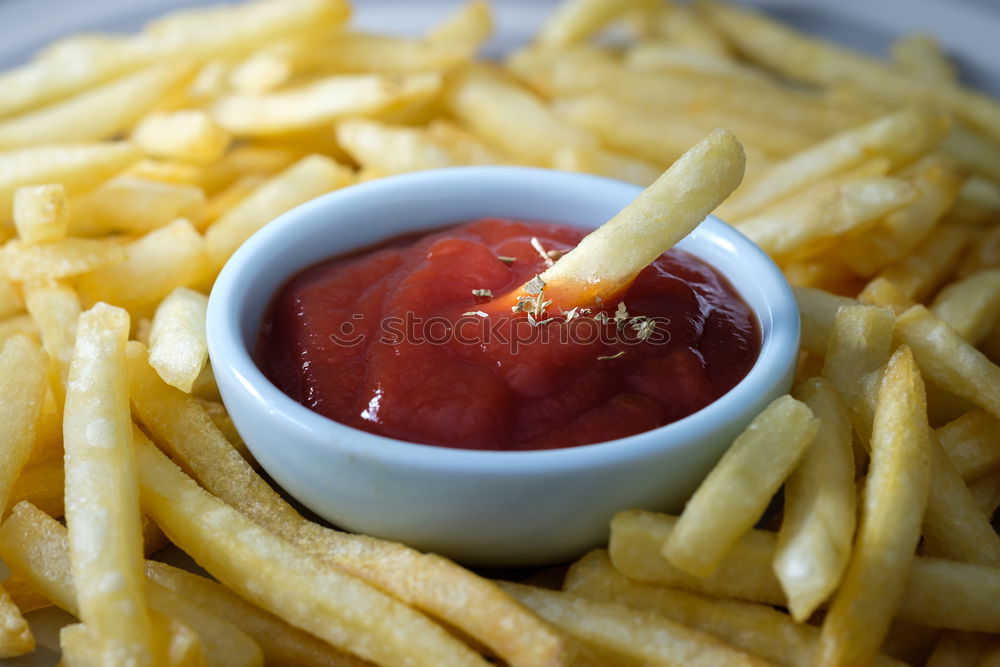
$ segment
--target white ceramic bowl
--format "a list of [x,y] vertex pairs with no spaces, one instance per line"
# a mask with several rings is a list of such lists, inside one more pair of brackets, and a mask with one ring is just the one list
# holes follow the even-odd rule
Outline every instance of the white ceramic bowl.
[[758,316],[762,335],[761,355],[748,375],[730,392],[697,413],[659,429],[610,442],[565,449],[521,452],[459,450],[398,441],[345,426],[304,408],[271,384],[252,362],[251,351],[267,305],[278,288],[295,272],[315,262],[404,233],[491,216],[596,227],[611,217],[640,192],[634,185],[586,175],[515,167],[470,167],[423,172],[379,180],[328,194],[288,212],[257,233],[236,252],[219,275],[208,305],[208,336],[211,361],[225,403],[248,448],[276,482],[306,506],[341,528],[399,541],[477,566],[521,566],[563,562],[606,540],[611,515],[627,507],[677,511],[742,428],[773,399],[789,390],[798,350],[799,320],[795,300],[778,267],[758,248],[728,225],[711,216],[677,247],[701,257],[725,275]]

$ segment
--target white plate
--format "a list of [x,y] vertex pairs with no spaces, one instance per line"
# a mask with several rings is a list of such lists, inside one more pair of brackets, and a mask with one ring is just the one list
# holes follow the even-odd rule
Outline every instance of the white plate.
[[[914,32],[933,34],[959,63],[963,80],[1000,98],[1000,2],[992,0],[745,0],[805,30],[875,54],[884,54],[892,38]],[[0,70],[25,61],[34,51],[62,35],[82,31],[130,31],[139,28],[145,20],[171,9],[208,3],[204,0],[0,0]],[[355,0],[354,25],[367,30],[405,34],[419,33],[462,4],[465,0]],[[556,0],[493,0],[498,33],[487,50],[492,56],[528,40],[556,4]],[[0,660],[5,667],[50,667],[58,662],[58,628],[72,617],[52,609],[29,614],[40,646],[34,655],[18,659]]]

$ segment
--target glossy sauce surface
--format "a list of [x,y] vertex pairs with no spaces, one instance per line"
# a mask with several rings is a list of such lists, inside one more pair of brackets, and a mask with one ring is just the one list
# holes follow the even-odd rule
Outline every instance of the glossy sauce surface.
[[606,441],[653,429],[685,417],[722,396],[748,373],[761,350],[757,319],[722,276],[704,262],[682,251],[670,250],[643,271],[620,300],[586,312],[564,313],[550,307],[533,324],[524,312],[514,313],[498,299],[544,271],[547,263],[531,240],[554,255],[574,248],[586,232],[566,225],[486,219],[417,236],[402,237],[362,252],[328,260],[295,274],[274,297],[257,342],[254,359],[268,378],[285,393],[316,412],[350,426],[405,441],[468,449],[515,450],[560,448]]

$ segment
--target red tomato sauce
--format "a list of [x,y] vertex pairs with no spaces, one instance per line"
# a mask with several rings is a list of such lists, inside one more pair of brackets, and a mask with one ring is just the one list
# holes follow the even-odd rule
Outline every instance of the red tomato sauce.
[[550,305],[533,325],[525,314],[494,302],[542,272],[548,266],[530,239],[552,254],[573,249],[586,232],[564,225],[485,219],[422,235],[401,237],[366,251],[324,261],[297,273],[275,294],[256,343],[255,361],[268,378],[290,397],[320,414],[352,427],[401,440],[457,448],[493,450],[534,450],[584,445],[634,435],[678,420],[710,404],[738,383],[750,370],[760,351],[760,335],[754,314],[722,276],[702,261],[682,251],[669,250],[643,271],[619,301],[569,316]]

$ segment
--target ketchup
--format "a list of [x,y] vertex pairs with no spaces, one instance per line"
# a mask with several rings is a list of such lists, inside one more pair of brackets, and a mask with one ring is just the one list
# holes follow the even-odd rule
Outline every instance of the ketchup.
[[254,359],[266,376],[287,395],[318,413],[352,427],[401,440],[463,449],[526,450],[559,448],[603,442],[653,429],[688,416],[722,396],[748,373],[760,351],[760,336],[754,314],[719,273],[696,257],[678,250],[668,251],[642,271],[620,300],[566,313],[545,304],[544,293],[521,304],[516,313],[501,298],[543,272],[552,258],[572,249],[586,233],[567,225],[484,219],[423,235],[400,237],[369,250],[323,261],[296,274],[274,296],[257,341]]

